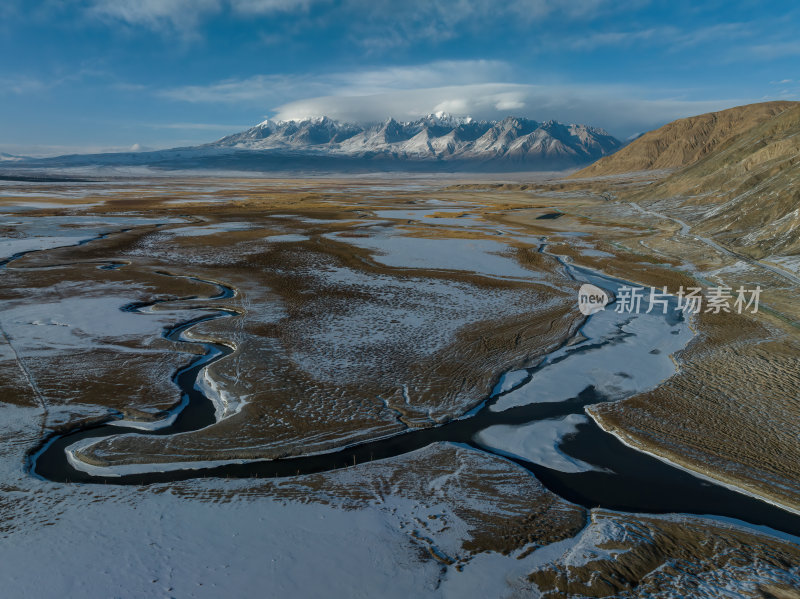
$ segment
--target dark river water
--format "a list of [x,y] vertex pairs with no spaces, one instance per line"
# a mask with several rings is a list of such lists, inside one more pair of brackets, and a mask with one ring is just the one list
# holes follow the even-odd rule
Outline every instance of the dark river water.
[[[105,478],[75,469],[66,458],[65,448],[87,438],[102,438],[123,434],[170,435],[197,430],[215,423],[215,406],[195,385],[200,370],[205,366],[230,354],[231,348],[222,344],[188,341],[182,335],[188,329],[203,321],[235,315],[234,311],[204,307],[204,315],[171,328],[164,333],[167,338],[203,346],[206,353],[178,371],[172,378],[183,394],[183,401],[172,424],[152,432],[106,424],[87,426],[47,438],[29,457],[29,469],[40,477],[59,482],[137,485],[175,481],[204,477],[248,478],[253,477],[283,477],[329,471],[365,462],[399,456],[436,442],[458,443],[493,453],[475,442],[476,434],[494,425],[521,425],[571,414],[583,414],[585,406],[607,400],[590,385],[575,396],[563,401],[516,406],[501,412],[490,409],[503,394],[493,396],[467,417],[432,428],[411,430],[389,438],[366,442],[329,453],[293,458],[236,463],[204,468],[143,473]],[[577,425],[577,432],[563,438],[558,449],[567,455],[599,467],[588,472],[566,473],[514,457],[508,458],[530,471],[549,489],[565,499],[587,507],[600,507],[631,512],[707,514],[730,517],[800,536],[800,517],[770,504],[706,481],[624,445],[591,421]],[[615,292],[622,282],[570,266],[572,276]],[[223,299],[235,295],[232,289],[214,282],[207,282],[220,288],[218,294],[207,299]],[[139,311],[159,302],[127,305],[124,310]],[[529,370],[532,377],[544,365]],[[667,318],[680,319],[672,313]]]

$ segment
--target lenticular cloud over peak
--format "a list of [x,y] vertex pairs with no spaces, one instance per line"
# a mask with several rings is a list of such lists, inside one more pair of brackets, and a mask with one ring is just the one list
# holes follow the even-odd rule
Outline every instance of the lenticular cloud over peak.
[[477,120],[499,120],[510,114],[522,115],[533,119],[588,123],[605,129],[615,135],[624,138],[689,114],[718,110],[738,101],[734,100],[707,101],[661,100],[648,99],[632,89],[615,89],[611,87],[558,87],[509,83],[484,83],[467,85],[396,90],[364,95],[333,95],[313,97],[280,105],[275,111],[273,120],[298,120],[326,116],[337,120],[364,124],[380,121],[391,115],[399,121],[409,121],[442,111],[457,117],[471,117]]

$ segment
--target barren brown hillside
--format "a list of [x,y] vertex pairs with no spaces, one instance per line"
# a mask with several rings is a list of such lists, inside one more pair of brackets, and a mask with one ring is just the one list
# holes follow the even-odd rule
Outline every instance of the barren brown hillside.
[[678,120],[645,134],[621,150],[596,162],[572,175],[571,178],[593,177],[647,170],[678,168],[692,164],[714,151],[724,149],[729,142],[741,134],[800,104],[796,102],[777,101],[747,105]]
[[684,209],[694,209],[696,215],[693,230],[715,236],[717,240],[739,252],[758,258],[774,254],[800,254],[800,103],[730,140],[725,146],[693,164],[648,187],[635,198],[640,201],[667,200]]
[[693,233],[711,237],[731,250],[758,259],[771,257],[794,261],[800,250],[800,102],[771,102],[746,106],[676,121],[647,134],[616,154],[601,160],[571,176],[575,178],[607,176],[625,172],[670,168],[671,172],[658,174],[652,183],[619,197],[624,201],[632,201],[673,218],[678,218],[690,225]]

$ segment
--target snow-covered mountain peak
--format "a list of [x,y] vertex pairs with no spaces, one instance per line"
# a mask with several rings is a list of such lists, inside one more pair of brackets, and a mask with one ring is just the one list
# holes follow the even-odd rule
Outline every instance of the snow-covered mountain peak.
[[289,151],[294,155],[302,154],[374,159],[378,157],[394,160],[452,160],[485,161],[510,160],[517,162],[558,162],[571,166],[590,162],[615,151],[623,144],[602,130],[584,125],[566,124],[551,120],[540,122],[527,118],[510,116],[498,121],[477,121],[468,116],[454,116],[441,110],[413,121],[399,121],[392,117],[380,122],[366,125],[343,122],[324,116],[295,120],[276,121],[268,119],[253,128],[221,139],[204,147],[217,149]]
[[444,126],[454,128],[460,125],[469,124],[473,122],[472,116],[455,116],[443,111],[436,111],[438,112],[431,113],[415,121],[411,121],[411,123],[422,123],[435,126]]

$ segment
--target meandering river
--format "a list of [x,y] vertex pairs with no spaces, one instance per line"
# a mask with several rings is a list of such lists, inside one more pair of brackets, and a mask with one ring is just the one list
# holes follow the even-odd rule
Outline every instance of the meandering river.
[[[582,340],[559,348],[537,367],[504,376],[493,395],[466,416],[433,428],[409,430],[392,437],[367,442],[327,453],[283,459],[228,463],[206,467],[169,469],[169,465],[152,464],[153,471],[111,476],[91,472],[91,468],[76,468],[68,449],[119,434],[175,435],[209,426],[215,423],[215,405],[195,385],[201,369],[234,351],[224,344],[196,341],[185,336],[186,331],[201,322],[232,316],[234,311],[206,305],[197,307],[204,315],[179,324],[163,332],[168,339],[202,347],[205,353],[175,373],[173,380],[181,390],[183,402],[164,421],[164,427],[149,431],[109,422],[82,427],[46,438],[29,456],[30,472],[52,481],[136,485],[167,482],[202,477],[283,477],[329,471],[365,462],[398,456],[437,442],[459,443],[507,457],[534,474],[545,486],[565,499],[585,506],[646,513],[684,513],[726,516],[800,536],[800,516],[705,480],[622,444],[588,418],[582,418],[585,406],[630,395],[656,381],[659,372],[650,365],[642,369],[646,372],[637,382],[637,363],[630,363],[630,351],[645,334],[680,335],[687,325],[680,314],[671,308],[666,315],[635,315],[616,312],[611,304],[608,309],[588,318],[582,329]],[[504,432],[525,438],[525,427],[533,427],[531,435],[538,435],[570,421],[569,431],[548,446],[540,444],[533,453],[545,459],[524,458],[512,448],[495,447],[490,433]],[[616,379],[578,386],[561,385],[565,373],[603,372],[603,368],[587,368],[587,364],[617,366]],[[624,282],[565,264],[571,277],[600,286],[615,294]],[[206,300],[231,298],[236,290],[214,281],[204,281],[219,290]],[[125,306],[124,310],[143,311],[158,302]],[[643,361],[658,359],[658,353],[640,354]],[[562,387],[566,396],[556,397],[551,389]],[[569,468],[558,467],[558,456]]]

